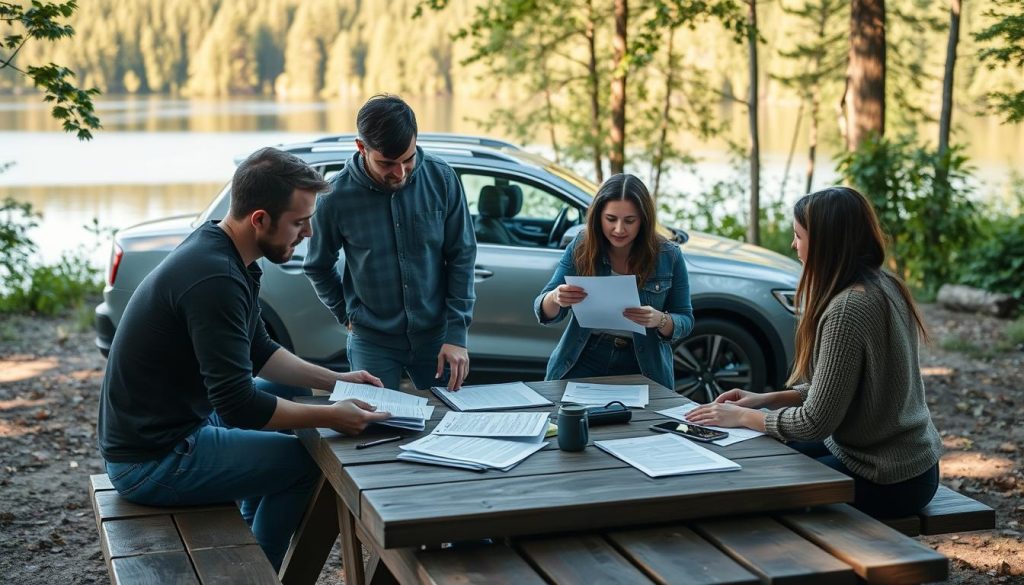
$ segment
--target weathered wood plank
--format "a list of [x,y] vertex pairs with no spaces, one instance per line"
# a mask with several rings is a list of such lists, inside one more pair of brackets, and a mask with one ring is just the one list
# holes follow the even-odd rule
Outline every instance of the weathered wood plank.
[[773,519],[765,516],[756,516],[728,519],[696,522],[691,525],[695,530],[761,579],[762,584],[778,585],[855,584],[857,579],[850,566],[840,561]]
[[356,531],[356,519],[343,501],[337,500],[336,505],[341,542],[341,557],[345,574],[345,580],[347,584],[358,585],[363,585],[365,581],[362,546]]
[[188,550],[193,551],[208,548],[257,544],[252,532],[243,519],[238,509],[233,507],[201,512],[191,511],[174,513],[174,519],[183,540]]
[[870,583],[918,583],[944,580],[948,577],[949,563],[946,557],[911,538],[907,537],[848,505],[829,505],[803,512],[783,514],[779,517],[783,523],[823,549],[851,566],[858,575]]
[[124,499],[115,491],[102,491],[96,493],[93,500],[96,506],[98,517],[103,521],[121,518],[158,515],[190,511],[198,511],[202,512],[233,508],[235,504],[222,503],[198,506],[176,507],[155,507],[136,504]]
[[891,528],[907,536],[915,537],[921,534],[920,528],[921,526],[921,521],[919,516],[915,515],[906,517],[878,520]]
[[931,535],[967,531],[991,529],[995,528],[995,513],[992,508],[967,496],[961,494],[945,486],[940,485],[933,499],[919,514],[921,525],[920,533],[924,535]]
[[203,585],[231,585],[243,583],[247,585],[279,585],[280,583],[272,566],[258,545],[198,549],[191,551],[195,569]]
[[149,585],[158,583],[162,585],[200,585],[189,557],[185,552],[166,552],[111,559],[111,572],[113,585]]
[[467,550],[456,548],[416,552],[415,558],[423,574],[428,576],[428,582],[440,585],[474,583],[521,585],[545,585],[545,582],[529,564],[513,550],[503,545],[496,544],[488,546],[477,547]]
[[114,488],[107,474],[95,474],[90,476],[90,492],[94,493],[98,491],[113,490]]
[[622,553],[658,583],[669,585],[748,585],[760,583],[759,579],[704,539],[685,526],[678,525],[609,532],[607,536],[619,549]]
[[109,520],[102,523],[101,532],[101,543],[107,556],[113,558],[147,553],[184,551],[184,547],[174,523],[169,515],[154,516]]
[[520,540],[515,544],[522,555],[550,582],[562,585],[587,585],[623,583],[637,584],[650,583],[649,579],[625,558],[601,536],[596,534],[584,534],[584,535],[555,538]]
[[634,468],[601,470],[509,478],[502,481],[486,481],[363,490],[360,517],[374,537],[386,547],[409,546],[425,542],[582,530],[784,509],[800,506],[849,501],[853,499],[853,481],[809,458],[796,454],[743,460],[743,471],[652,479]]

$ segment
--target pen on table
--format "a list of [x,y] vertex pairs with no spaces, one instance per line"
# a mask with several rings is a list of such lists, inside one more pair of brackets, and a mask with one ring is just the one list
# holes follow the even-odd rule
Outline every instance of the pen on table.
[[378,445],[400,440],[404,438],[401,436],[393,436],[363,443],[357,444],[355,449],[362,449]]

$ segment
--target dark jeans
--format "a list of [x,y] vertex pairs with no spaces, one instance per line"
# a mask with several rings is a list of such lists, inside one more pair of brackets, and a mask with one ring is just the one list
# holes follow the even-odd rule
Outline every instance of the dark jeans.
[[581,353],[577,362],[562,378],[566,379],[635,374],[641,373],[632,340],[617,337],[604,333],[596,335],[591,335]]
[[918,476],[893,484],[878,484],[859,476],[845,466],[840,460],[830,453],[822,442],[789,442],[789,446],[854,479],[855,483],[855,496],[854,507],[876,518],[896,518],[915,514],[930,502],[937,490],[939,479],[939,467],[938,463]]

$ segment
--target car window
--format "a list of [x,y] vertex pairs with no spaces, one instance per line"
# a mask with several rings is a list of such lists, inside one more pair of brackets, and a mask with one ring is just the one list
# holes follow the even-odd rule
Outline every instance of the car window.
[[[547,188],[533,183],[512,177],[475,171],[458,171],[474,221],[478,242],[528,247],[548,247],[552,245],[552,230],[562,231],[581,222],[585,212],[581,208]],[[555,225],[563,209],[567,210],[563,218]]]

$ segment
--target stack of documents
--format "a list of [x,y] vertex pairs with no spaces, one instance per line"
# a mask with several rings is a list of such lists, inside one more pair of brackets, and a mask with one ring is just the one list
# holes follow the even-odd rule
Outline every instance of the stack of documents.
[[650,436],[594,442],[596,446],[652,477],[656,477],[724,471],[733,471],[741,469],[740,465],[732,461],[679,436],[670,434],[659,434]]
[[463,386],[459,391],[452,391],[442,387],[433,387],[432,392],[441,400],[454,410],[461,411],[482,411],[503,410],[551,405],[552,403],[522,382],[511,383]]
[[614,401],[618,401],[631,408],[645,408],[649,401],[649,389],[647,385],[621,385],[568,382],[564,393],[561,399],[563,403],[604,406]]
[[338,381],[330,397],[330,401],[338,401],[346,399],[358,399],[377,407],[377,411],[388,411],[392,417],[377,424],[403,429],[421,431],[425,429],[425,423],[433,413],[434,407],[427,405],[427,399],[389,389],[381,388],[365,384],[360,384]]
[[490,469],[509,470],[527,457],[546,446],[544,440],[548,425],[548,413],[470,413],[448,412],[430,436],[400,447],[404,452],[398,455],[399,460],[448,466],[483,471]]
[[[713,443],[720,446],[725,446],[751,439],[764,435],[764,433],[746,428],[728,428],[713,426],[706,426],[706,428],[723,431],[729,433],[728,437],[714,441]],[[684,405],[663,410],[657,411],[658,413],[681,422],[690,422],[685,419],[685,415],[699,406],[696,402],[691,402]]]

